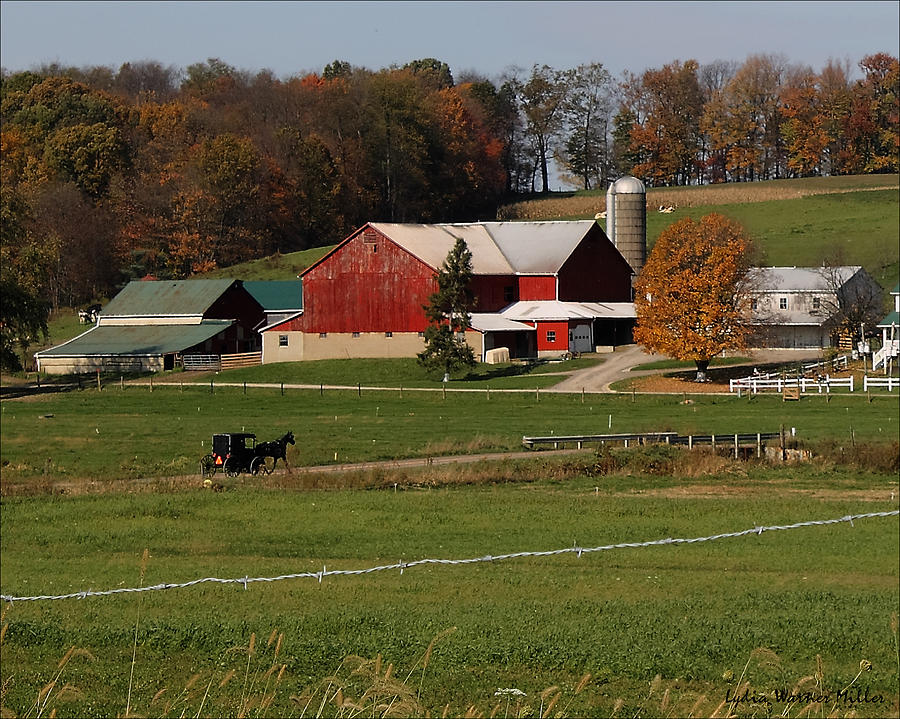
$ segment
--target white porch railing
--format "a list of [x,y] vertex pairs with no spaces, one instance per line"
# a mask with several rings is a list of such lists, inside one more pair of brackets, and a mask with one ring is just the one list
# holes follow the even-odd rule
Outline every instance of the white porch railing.
[[873,365],[872,369],[875,370],[886,365],[888,358],[897,358],[900,353],[900,340],[888,340],[880,350],[873,355]]

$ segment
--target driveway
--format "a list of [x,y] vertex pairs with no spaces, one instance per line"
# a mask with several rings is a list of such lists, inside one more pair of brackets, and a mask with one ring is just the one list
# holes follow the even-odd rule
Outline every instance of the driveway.
[[[618,380],[660,373],[669,370],[649,370],[631,371],[632,367],[651,362],[668,359],[665,355],[649,354],[640,345],[628,345],[605,356],[605,360],[598,366],[578,371],[545,392],[590,392],[611,393],[610,385]],[[761,365],[780,362],[787,363],[811,361],[821,358],[821,350],[759,350],[746,352],[748,359],[747,366]]]

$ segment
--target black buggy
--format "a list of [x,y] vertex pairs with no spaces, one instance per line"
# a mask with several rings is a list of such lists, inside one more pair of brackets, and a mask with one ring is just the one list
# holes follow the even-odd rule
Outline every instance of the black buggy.
[[266,474],[270,471],[266,464],[266,457],[258,455],[256,451],[256,435],[248,433],[230,433],[226,434],[213,434],[212,439],[212,452],[203,457],[200,462],[201,475],[205,477],[213,475],[216,471],[221,471],[230,477],[234,477],[243,472],[255,475],[261,472]]
[[295,444],[294,432],[287,432],[284,436],[274,441],[257,443],[255,434],[243,433],[213,434],[212,439],[212,451],[200,460],[201,475],[205,478],[221,471],[231,478],[243,472],[255,475],[272,473],[279,458],[287,467],[286,448],[288,444]]

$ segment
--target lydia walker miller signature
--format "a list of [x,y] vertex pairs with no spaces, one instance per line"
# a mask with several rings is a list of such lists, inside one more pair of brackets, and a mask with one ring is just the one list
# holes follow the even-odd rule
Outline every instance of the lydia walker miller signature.
[[743,704],[797,704],[836,703],[852,705],[883,704],[886,700],[882,694],[870,694],[868,688],[853,688],[845,689],[835,692],[794,692],[777,689],[769,693],[762,693],[748,689],[741,693],[735,693],[729,688],[726,693],[725,699],[726,703]]

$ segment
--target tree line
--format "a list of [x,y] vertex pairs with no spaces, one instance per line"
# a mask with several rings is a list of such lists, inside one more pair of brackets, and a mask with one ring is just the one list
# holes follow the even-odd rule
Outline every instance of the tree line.
[[743,181],[825,174],[896,172],[898,168],[898,60],[879,52],[860,61],[861,78],[854,80],[849,63],[832,61],[818,73],[775,56],[752,56],[742,63],[679,61],[616,81],[599,62],[564,70],[539,65],[492,80],[471,72],[455,79],[446,63],[428,58],[374,72],[335,60],[319,72],[278,79],[270,71],[246,72],[215,58],[182,69],[153,62],[127,63],[118,68],[45,66],[32,71],[1,74],[2,150],[0,157],[3,286],[28,306],[75,306],[109,295],[132,277],[182,278],[259,257],[333,243],[367,221],[444,222],[493,218],[502,203],[549,190],[554,165],[578,188],[599,189],[622,174],[634,174],[651,186]]

